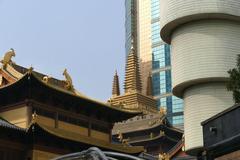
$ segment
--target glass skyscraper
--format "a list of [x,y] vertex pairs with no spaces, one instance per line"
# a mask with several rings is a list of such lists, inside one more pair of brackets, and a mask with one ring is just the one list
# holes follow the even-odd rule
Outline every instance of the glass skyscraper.
[[147,81],[146,77],[150,73],[152,74],[153,86],[153,94],[158,103],[158,108],[163,107],[167,108],[167,113],[168,119],[174,126],[182,128],[183,124],[183,104],[182,100],[172,95],[171,76],[171,65],[170,50],[170,46],[163,42],[160,37],[160,0],[125,0],[126,14],[125,28],[126,30],[126,53],[128,53],[131,45],[131,41],[133,41],[134,45],[137,49],[137,53],[139,57],[142,77],[143,87],[143,92],[145,92]]

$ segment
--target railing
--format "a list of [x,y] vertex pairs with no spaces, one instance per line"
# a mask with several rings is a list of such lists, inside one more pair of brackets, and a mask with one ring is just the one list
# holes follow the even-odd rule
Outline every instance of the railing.
[[102,151],[99,149],[95,147],[92,147],[87,150],[80,152],[70,154],[62,156],[52,159],[53,160],[118,160],[122,159],[135,160],[153,160],[151,159],[145,159],[133,156],[126,154],[119,153],[115,152],[106,152]]

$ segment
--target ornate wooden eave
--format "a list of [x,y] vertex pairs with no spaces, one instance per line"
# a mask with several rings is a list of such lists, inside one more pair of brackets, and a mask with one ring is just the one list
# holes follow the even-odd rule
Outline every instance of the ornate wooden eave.
[[[130,134],[128,133],[132,134],[131,133],[135,134],[139,132],[147,132],[153,130],[169,130],[171,132],[175,133],[180,137],[182,137],[183,131],[172,126],[170,124],[167,120],[166,116],[163,116],[159,121],[155,123],[153,122],[155,121],[151,122],[155,124],[151,125],[150,123],[148,126],[143,127],[139,129],[129,129],[129,131],[124,131],[124,134]],[[130,121],[129,123],[131,123]]]
[[149,138],[142,139],[131,141],[129,141],[129,143],[135,146],[138,145],[143,145],[147,142],[148,143],[154,143],[159,145],[162,144],[166,143],[167,140],[167,142],[176,143],[180,141],[174,139],[170,137],[165,135],[160,135],[160,134],[151,138],[149,135]]
[[[132,147],[122,144],[114,144],[104,141],[99,140],[92,137],[83,136],[79,134],[73,132],[60,129],[56,128],[49,127],[41,124],[36,121],[35,122],[31,124],[27,132],[29,133],[32,132],[39,132],[37,133],[43,132],[45,136],[49,134],[60,139],[62,139],[62,141],[66,141],[65,140],[83,144],[83,145],[100,147],[100,148],[108,150],[117,151],[119,152],[131,154],[135,154],[140,153],[144,151],[144,149],[142,146],[138,146]],[[31,129],[34,128],[34,130]]]
[[[167,127],[163,124],[159,124],[153,128],[146,129],[135,131],[130,132],[126,132],[122,133],[123,137],[130,137],[134,135],[144,135],[152,133],[158,133],[160,131],[164,133],[165,134],[164,137],[167,137],[170,141],[175,142],[179,142],[182,138],[183,132],[176,131],[169,127]],[[129,140],[129,143],[144,142],[149,141],[156,140],[162,137],[159,135],[156,136],[152,138],[151,139],[149,135],[149,138],[144,138],[137,140],[135,140],[134,142],[130,142]]]
[[180,141],[169,151],[168,151],[167,155],[168,154],[170,158],[174,157],[178,152],[182,152],[184,150],[182,150],[184,146],[184,139],[183,139]]
[[[19,137],[24,145],[29,144],[36,145],[36,141],[33,140],[34,138],[37,139],[43,135],[45,139],[52,139],[52,137],[56,138],[57,139],[63,143],[68,142],[73,145],[78,146],[85,146],[82,148],[86,148],[93,146],[95,146],[105,150],[117,151],[119,152],[131,154],[138,154],[144,151],[144,149],[142,146],[138,146],[132,147],[122,144],[114,144],[89,137],[78,134],[73,132],[46,126],[38,122],[37,118],[33,120],[27,129],[23,129],[16,126],[6,121],[7,120],[0,119],[0,127],[1,131],[13,134],[17,134],[21,137]],[[42,140],[42,144],[47,144],[49,143],[45,141],[43,142]],[[73,146],[65,146],[70,149]],[[58,143],[56,142],[54,141],[54,143]]]

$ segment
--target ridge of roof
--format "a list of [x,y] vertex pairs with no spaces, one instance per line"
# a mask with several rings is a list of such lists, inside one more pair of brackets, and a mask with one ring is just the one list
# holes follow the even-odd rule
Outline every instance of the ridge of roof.
[[140,112],[131,112],[123,110],[122,110],[119,108],[112,106],[107,103],[106,103],[99,101],[96,100],[88,97],[76,94],[73,93],[75,92],[71,92],[67,90],[62,89],[58,87],[56,87],[50,84],[46,83],[45,83],[40,79],[37,77],[35,72],[33,72],[29,74],[34,76],[33,77],[37,79],[38,81],[39,82],[44,85],[51,88],[64,93],[78,98],[82,98],[101,105],[98,106],[104,106],[110,108],[114,110],[116,110],[127,113],[140,114]]
[[[168,127],[168,124],[165,124],[161,121],[166,120],[167,122],[167,117],[164,115],[160,117],[159,118],[158,120],[156,116],[153,120],[154,120],[154,124],[150,126],[143,128],[131,130],[126,130],[128,131],[123,132],[123,134],[126,134],[138,132],[149,130],[156,128],[160,126],[163,126],[171,130],[178,132],[183,133],[183,131],[174,127],[170,125]],[[123,123],[123,124],[121,123],[116,125],[126,125],[127,123],[132,124],[134,124],[134,122],[137,123],[138,121],[142,121],[140,120],[135,120],[137,121]],[[147,119],[144,121],[151,120],[153,119]],[[118,129],[116,128],[115,128],[116,130]],[[152,121],[148,121],[150,122]]]
[[[108,103],[105,103],[94,99],[89,97],[82,94],[76,90],[72,91],[65,89],[64,89],[63,85],[61,88],[60,86],[53,83],[46,83],[42,80],[44,76],[48,76],[41,73],[31,70],[33,68],[28,69],[24,67],[20,66],[16,64],[13,64],[12,67],[18,72],[22,74],[22,77],[18,78],[17,79],[15,82],[2,87],[0,87],[0,89],[7,88],[5,87],[11,86],[11,85],[16,83],[23,79],[25,77],[31,75],[42,84],[48,87],[63,93],[79,98],[82,98],[97,104],[99,104],[99,106],[104,106],[109,108],[115,110],[123,112],[133,114],[137,114],[135,115],[142,113],[140,112],[129,111],[121,109],[118,107],[113,106]],[[55,78],[51,78],[52,80],[50,81],[56,81],[57,84],[63,83],[63,80],[59,80]],[[7,72],[10,74],[12,73]],[[2,69],[4,70],[3,67]]]

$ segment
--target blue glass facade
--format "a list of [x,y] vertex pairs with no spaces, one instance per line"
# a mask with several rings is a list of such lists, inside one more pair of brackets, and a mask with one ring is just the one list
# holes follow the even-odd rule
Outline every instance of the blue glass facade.
[[[150,27],[149,25],[151,31],[151,35],[141,34],[147,37],[141,37],[141,39],[150,39],[151,47],[151,52],[148,53],[152,54],[152,70],[153,90],[153,94],[157,102],[159,108],[163,107],[167,108],[167,115],[170,122],[174,125],[179,125],[183,124],[183,104],[182,100],[172,95],[172,88],[171,67],[170,50],[170,46],[166,44],[161,40],[160,33],[160,0],[148,0],[150,4],[151,8],[143,8],[146,14],[146,10],[150,10],[151,22]],[[139,35],[136,35],[137,31],[137,25],[141,24],[136,22],[137,17],[136,13],[141,12],[137,6],[136,2],[141,3],[141,0],[125,0],[126,10],[126,20],[125,24],[126,30],[126,53],[128,53],[131,45],[131,39],[137,40]],[[147,2],[145,0],[144,4]],[[145,14],[140,14],[143,15]]]
[[125,16],[126,20],[125,18],[125,39],[126,41],[125,46],[126,52],[124,53],[128,54],[130,50],[131,46],[131,43],[132,39],[136,39],[136,13],[135,15],[136,11],[136,1],[134,0],[126,0],[125,3],[125,10],[126,8]]
[[182,100],[176,97],[171,94],[172,90],[171,81],[172,83],[171,74],[171,67],[170,50],[170,46],[162,42],[161,38],[160,37],[160,1],[158,0],[151,0],[151,27],[152,55],[152,62],[153,84],[153,92],[154,96],[157,100],[158,104],[158,107],[163,107],[167,108],[168,118],[170,122],[174,125],[179,125],[183,124],[183,104]]

